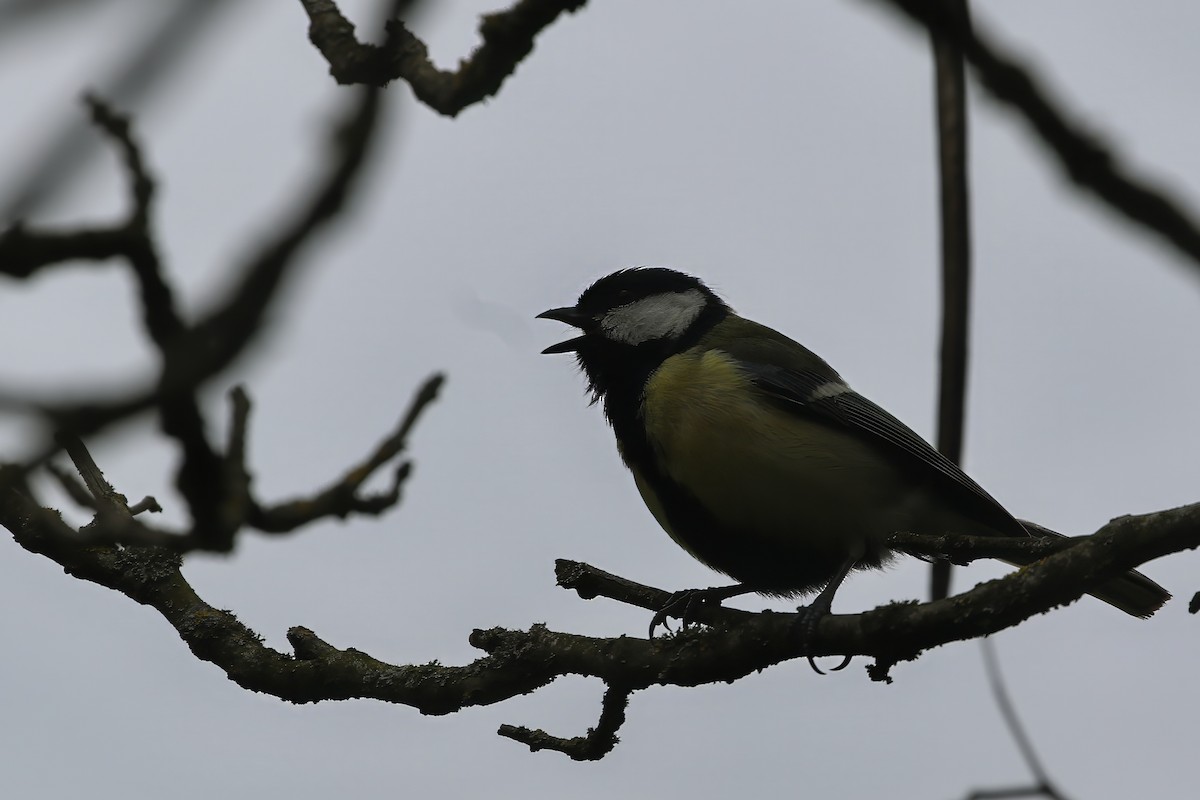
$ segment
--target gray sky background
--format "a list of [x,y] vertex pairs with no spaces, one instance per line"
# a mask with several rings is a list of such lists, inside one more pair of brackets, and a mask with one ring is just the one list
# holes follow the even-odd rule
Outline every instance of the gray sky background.
[[[277,648],[292,624],[394,663],[464,663],[480,654],[466,643],[471,628],[533,624],[597,635],[644,635],[646,614],[605,601],[585,602],[554,586],[553,559],[571,557],[665,589],[720,582],[671,543],[644,509],[569,358],[537,355],[564,332],[532,315],[569,302],[593,279],[620,266],[661,263],[701,275],[742,313],[785,331],[825,356],[861,391],[931,436],[936,376],[938,273],[930,66],[925,36],[866,2],[594,2],[553,26],[497,97],[449,121],[420,106],[397,84],[385,150],[347,222],[312,250],[263,347],[213,386],[206,403],[223,428],[224,391],[243,380],[256,401],[251,454],[261,496],[274,499],[309,490],[340,474],[393,424],[424,375],[445,369],[450,382],[410,442],[417,468],[400,509],[381,520],[322,525],[285,540],[246,536],[232,558],[192,557],[184,572],[210,604],[230,609]],[[295,706],[244,691],[192,655],[158,615],[9,544],[0,544],[0,709],[0,794],[6,797],[321,797],[353,791],[416,797],[706,797],[757,796],[957,798],[969,788],[1021,783],[1027,777],[987,692],[977,643],[950,645],[894,669],[890,687],[869,682],[862,661],[823,679],[797,661],[731,685],[637,693],[617,749],[600,763],[578,764],[495,736],[499,723],[524,724],[572,737],[595,723],[602,685],[565,679],[528,697],[439,719],[368,701]],[[1018,122],[976,95],[971,108],[976,277],[967,470],[1015,513],[1071,534],[1091,532],[1111,518],[1198,501],[1200,281],[1166,249],[1066,188]],[[313,176],[328,122],[342,97],[310,43],[298,2],[255,3],[228,16],[136,123],[149,161],[162,180],[157,219],[169,268],[192,310],[213,299],[230,269]],[[1011,689],[1051,773],[1073,798],[1184,797],[1195,793],[1196,619],[1186,614],[1200,557],[1184,553],[1146,568],[1178,598],[1148,623],[1088,599],[996,637]],[[1045,70],[1059,94],[1114,139],[1131,161],[1200,205],[1195,86],[1200,5],[1062,0],[975,4],[978,16]],[[0,287],[0,383],[55,388],[124,380],[150,369],[123,267],[87,265]],[[0,182],[10,181],[45,133],[80,110],[75,98],[117,57],[127,28],[148,24],[159,4],[128,0],[41,24],[0,42]],[[172,455],[144,421],[96,443],[94,453],[111,480],[131,498],[154,493],[177,520],[181,505],[168,489]],[[124,207],[124,179],[107,149],[83,182],[40,220],[107,220]],[[476,18],[491,2],[438,2],[417,25],[440,64],[452,65],[475,44]],[[854,576],[834,607],[847,613],[925,594],[927,567],[907,559],[886,573]],[[958,589],[1005,570],[982,565],[955,573]],[[364,33],[377,15],[374,3],[344,2]],[[29,440],[11,420],[0,427],[3,454]]]

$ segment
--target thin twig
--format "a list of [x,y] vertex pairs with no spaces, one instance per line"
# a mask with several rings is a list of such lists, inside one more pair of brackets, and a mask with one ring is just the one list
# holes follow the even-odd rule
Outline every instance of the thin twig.
[[135,516],[145,512],[157,513],[161,513],[163,509],[154,497],[147,495],[141,501],[129,506],[129,510],[130,514]]
[[1044,795],[1052,800],[1068,800],[1051,781],[1013,704],[1002,675],[994,643],[991,637],[984,637],[979,641],[991,692],[1022,757],[1034,778],[1035,784],[1030,787],[976,791],[971,798],[1000,798]]
[[46,469],[68,496],[81,507],[94,511],[96,510],[96,502],[92,495],[80,479],[77,473],[73,473],[53,462],[46,463]]
[[592,761],[604,758],[619,742],[617,732],[626,719],[626,710],[632,690],[614,687],[608,687],[601,703],[601,713],[596,726],[589,729],[585,735],[569,738],[557,737],[539,729],[533,729],[523,726],[501,725],[497,732],[501,736],[523,743],[533,752],[548,750],[564,753],[575,761]]
[[383,466],[393,460],[405,450],[411,430],[428,406],[436,399],[445,379],[442,374],[435,374],[425,381],[417,392],[395,431],[387,436],[367,458],[347,471],[342,478],[312,495],[266,507],[253,501],[246,522],[264,533],[286,533],[321,518],[332,517],[344,518],[352,513],[376,516],[399,502],[401,488],[411,473],[411,463],[401,462],[394,471],[392,484],[387,491],[372,495],[359,494],[363,484]]
[[105,477],[81,439],[70,434],[60,433],[57,438],[60,444],[70,458],[97,506],[101,509],[105,508],[127,510],[127,498],[115,490]]

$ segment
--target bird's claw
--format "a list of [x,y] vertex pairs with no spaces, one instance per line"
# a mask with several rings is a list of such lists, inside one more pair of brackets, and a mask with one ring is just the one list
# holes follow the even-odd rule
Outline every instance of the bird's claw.
[[[829,670],[831,672],[841,671],[849,665],[852,659],[851,655],[845,655],[839,665]],[[810,655],[806,657],[809,664],[813,671],[819,675],[826,675],[827,673],[816,665],[815,657]]]
[[[822,598],[818,597],[810,606],[802,606],[797,609],[798,617],[794,626],[795,634],[804,650],[810,649],[811,642],[820,621],[830,614],[829,604],[821,602]],[[816,657],[812,655],[807,655],[806,659],[814,672],[819,675],[827,675],[826,671],[817,666]],[[840,663],[829,671],[836,672],[844,669],[851,663],[852,655],[846,655]]]
[[652,639],[656,630],[660,625],[671,631],[667,620],[672,616],[680,618],[680,630],[686,629],[697,621],[696,617],[705,605],[715,599],[719,603],[726,595],[723,588],[718,589],[689,589],[674,592],[663,607],[655,613],[650,622],[648,637]]

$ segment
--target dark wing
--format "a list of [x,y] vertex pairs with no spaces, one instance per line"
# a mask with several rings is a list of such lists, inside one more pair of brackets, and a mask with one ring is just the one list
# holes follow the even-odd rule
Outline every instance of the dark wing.
[[889,456],[905,464],[910,469],[924,471],[929,478],[1004,531],[1012,531],[1012,535],[1027,535],[1021,525],[993,498],[957,466],[904,424],[879,406],[852,390],[821,361],[815,369],[793,368],[738,359],[739,366],[757,387],[773,401],[793,413],[813,416],[871,438]]

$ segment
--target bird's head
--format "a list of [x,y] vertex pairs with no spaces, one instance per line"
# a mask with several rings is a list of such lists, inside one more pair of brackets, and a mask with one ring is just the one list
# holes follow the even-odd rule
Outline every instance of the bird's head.
[[547,310],[537,316],[565,323],[581,330],[582,335],[545,348],[544,354],[574,352],[588,377],[591,391],[597,398],[607,393],[613,384],[642,379],[666,358],[695,344],[705,333],[731,313],[731,308],[698,279],[672,269],[643,267],[617,271],[598,280],[583,292],[575,305]]

